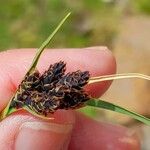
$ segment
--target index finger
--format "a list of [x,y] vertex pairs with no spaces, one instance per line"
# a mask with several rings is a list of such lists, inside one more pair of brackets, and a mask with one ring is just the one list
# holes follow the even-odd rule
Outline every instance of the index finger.
[[[42,55],[39,62],[37,67],[41,72],[48,68],[49,65],[61,60],[65,61],[67,64],[67,71],[75,71],[80,69],[82,70],[86,70],[90,71],[91,76],[98,76],[106,74],[110,74],[115,73],[116,68],[115,61],[114,57],[113,57],[111,52],[105,47],[91,47],[93,48],[71,49],[57,49],[46,50]],[[17,87],[23,78],[29,67],[35,54],[35,50],[33,49],[23,49],[19,50],[11,50],[0,53],[0,85],[0,111],[4,108],[13,94],[17,88]],[[111,82],[101,82],[103,83],[88,86],[87,91],[93,96],[99,96],[104,93],[109,86]]]

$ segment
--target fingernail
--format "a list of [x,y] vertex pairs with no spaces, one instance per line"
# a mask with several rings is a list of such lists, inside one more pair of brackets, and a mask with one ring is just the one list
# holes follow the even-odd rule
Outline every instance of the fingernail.
[[47,150],[51,149],[52,150],[58,150],[63,149],[63,150],[67,149],[69,142],[71,134],[72,129],[72,125],[70,124],[65,125],[53,123],[34,122],[25,122],[27,123],[23,123],[16,138],[15,146],[15,150],[40,150],[42,149]]

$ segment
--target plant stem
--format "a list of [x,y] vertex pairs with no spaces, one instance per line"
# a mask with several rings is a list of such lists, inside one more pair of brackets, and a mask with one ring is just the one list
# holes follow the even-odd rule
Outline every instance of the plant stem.
[[89,80],[88,84],[90,84],[98,82],[106,81],[120,79],[121,79],[136,78],[148,80],[150,81],[150,76],[138,73],[125,73],[121,74],[117,74],[107,75],[96,77],[91,77]]

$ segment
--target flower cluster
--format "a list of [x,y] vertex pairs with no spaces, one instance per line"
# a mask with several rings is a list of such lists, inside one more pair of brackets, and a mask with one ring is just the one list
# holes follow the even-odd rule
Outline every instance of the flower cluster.
[[13,99],[10,106],[14,108],[21,108],[25,106],[29,108],[39,114],[47,116],[48,113],[52,113],[56,111],[58,109],[72,109],[77,108],[83,106],[85,101],[89,100],[89,96],[88,95],[83,88],[87,83],[87,80],[88,82],[90,76],[88,71],[83,72],[79,70],[74,72],[65,74],[66,68],[66,64],[62,61],[59,62],[54,64],[49,67],[47,71],[45,71],[42,75],[37,71],[35,71],[31,74],[27,74],[25,78],[21,83],[19,86],[19,89],[16,95]]

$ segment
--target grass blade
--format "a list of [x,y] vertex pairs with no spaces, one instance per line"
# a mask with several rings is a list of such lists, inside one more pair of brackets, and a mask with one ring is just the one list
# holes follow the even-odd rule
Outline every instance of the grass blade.
[[107,75],[96,77],[94,77],[90,78],[88,84],[96,83],[99,82],[113,80],[120,79],[135,78],[143,79],[148,80],[150,81],[150,76],[138,73],[122,73],[124,74],[119,74]]
[[[18,109],[12,108],[8,109],[7,115],[9,115],[15,112],[22,110],[27,110],[27,112],[28,112],[36,117],[40,119],[49,120],[55,119],[51,117],[52,118],[48,117],[47,117],[39,115],[27,107],[25,106],[22,108]],[[6,118],[2,116],[1,116],[0,120]]]
[[150,126],[150,119],[143,116],[139,114],[132,111],[130,111],[117,105],[113,104],[112,103],[97,99],[93,99],[89,100],[86,104],[89,106],[100,108],[106,109],[109,110],[120,113],[126,115],[127,115],[137,120],[146,124]]
[[64,23],[70,15],[72,13],[68,13],[61,21],[55,29],[51,34],[43,43],[39,49],[38,49],[36,54],[34,58],[30,68],[28,72],[28,73],[32,73],[30,72],[34,71],[35,68],[41,55],[45,48],[50,42],[55,35]]

